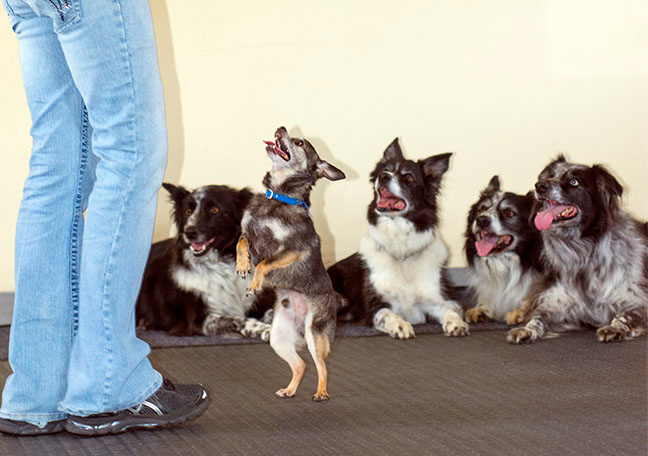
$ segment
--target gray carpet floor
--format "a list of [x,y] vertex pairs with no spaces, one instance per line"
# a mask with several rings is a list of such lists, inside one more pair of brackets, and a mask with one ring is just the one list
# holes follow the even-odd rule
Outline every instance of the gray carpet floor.
[[[150,359],[161,372],[179,382],[199,381],[210,387],[213,397],[209,410],[195,422],[167,430],[139,432],[96,438],[81,438],[66,434],[28,438],[0,436],[0,455],[210,455],[214,454],[323,455],[365,454],[370,455],[461,455],[482,454],[505,455],[646,455],[648,423],[648,359],[646,338],[619,344],[600,345],[592,332],[575,332],[527,346],[512,346],[506,343],[504,330],[474,331],[468,338],[454,339],[438,334],[421,334],[414,340],[398,341],[385,336],[337,338],[328,362],[330,402],[314,403],[310,399],[317,382],[312,363],[295,399],[276,399],[272,393],[290,380],[289,368],[264,344],[198,346],[154,349]],[[0,382],[10,373],[7,361],[0,362]]]

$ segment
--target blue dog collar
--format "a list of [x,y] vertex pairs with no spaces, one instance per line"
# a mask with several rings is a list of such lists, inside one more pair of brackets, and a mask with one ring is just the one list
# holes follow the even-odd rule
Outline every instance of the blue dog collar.
[[302,200],[295,198],[289,197],[285,195],[276,193],[269,189],[267,189],[265,195],[268,199],[272,199],[288,204],[305,208],[307,210],[309,210],[309,206]]

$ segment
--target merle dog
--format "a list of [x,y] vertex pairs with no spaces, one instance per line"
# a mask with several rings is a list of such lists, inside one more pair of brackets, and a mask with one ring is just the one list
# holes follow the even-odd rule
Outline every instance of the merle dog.
[[211,335],[234,332],[268,341],[270,325],[258,321],[272,305],[274,298],[270,292],[251,299],[246,296],[246,284],[237,279],[235,271],[235,246],[240,234],[240,222],[244,208],[253,196],[247,189],[235,190],[226,186],[210,185],[189,191],[182,187],[164,183],[173,204],[173,218],[177,231],[176,237],[153,244],[148,260],[136,309],[137,320],[139,328],[166,331],[173,335]]
[[541,232],[543,244],[543,257],[547,270],[540,286],[529,303],[528,321],[524,326],[510,330],[507,339],[510,343],[532,342],[547,335],[549,329],[561,330],[582,327],[597,327],[597,339],[602,342],[627,340],[645,334],[648,320],[648,238],[645,225],[632,217],[619,206],[623,188],[610,172],[600,165],[588,166],[570,163],[561,155],[547,166],[541,173],[535,187],[537,206],[534,223]]
[[415,161],[405,159],[396,138],[387,148],[370,176],[374,197],[368,208],[367,217],[369,224],[368,233],[362,238],[358,252],[330,267],[328,271],[336,291],[344,297],[342,306],[338,314],[340,319],[358,324],[371,325],[395,338],[405,339],[414,337],[413,324],[419,324],[431,319],[441,322],[445,334],[451,336],[468,336],[469,328],[463,320],[461,306],[452,299],[450,283],[444,267],[448,257],[447,249],[437,229],[439,220],[437,200],[443,176],[449,167],[450,153],[435,155],[423,160]]
[[275,392],[278,397],[294,397],[307,366],[296,351],[305,344],[315,362],[318,375],[317,391],[313,397],[315,401],[328,400],[326,359],[334,337],[338,300],[322,262],[320,241],[309,213],[310,193],[315,182],[322,177],[332,180],[345,178],[344,173],[320,158],[311,143],[304,138],[291,138],[283,126],[275,132],[275,141],[266,141],[266,151],[272,162],[272,169],[264,177],[263,183],[267,190],[266,195],[256,194],[249,203],[242,220],[242,234],[237,246],[237,272],[246,277],[254,263],[255,269],[253,278],[248,288],[249,292],[271,289],[276,291],[277,295],[270,337],[270,343],[275,352],[291,366],[292,378],[288,386]]
[[522,195],[501,191],[499,176],[494,176],[480,195],[478,200],[470,209],[467,223],[465,249],[471,288],[477,302],[476,306],[466,311],[466,319],[469,323],[492,320],[505,320],[510,325],[523,323],[523,316],[520,308],[526,299],[534,282],[538,280],[542,269],[540,256],[541,250],[541,241],[539,231],[529,222],[534,201],[533,192]]

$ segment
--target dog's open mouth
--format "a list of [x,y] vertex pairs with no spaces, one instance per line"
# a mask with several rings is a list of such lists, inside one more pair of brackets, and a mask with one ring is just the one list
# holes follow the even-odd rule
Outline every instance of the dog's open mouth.
[[286,162],[290,160],[290,153],[284,150],[283,150],[281,142],[278,137],[276,142],[263,140],[267,147],[266,148],[267,153],[277,155],[281,157]]
[[475,243],[478,255],[481,257],[487,256],[494,253],[498,253],[504,250],[511,245],[513,238],[511,235],[497,235],[486,231],[482,231],[477,235],[478,239]]
[[549,207],[535,215],[534,221],[536,228],[540,230],[548,230],[556,220],[558,222],[571,219],[578,215],[578,210],[576,206],[565,204],[561,204],[555,201],[548,200]]
[[199,256],[204,255],[207,251],[210,244],[214,242],[214,238],[212,238],[205,242],[191,242],[190,247],[190,249],[195,256]]
[[378,211],[390,211],[397,212],[402,211],[406,208],[407,204],[403,199],[396,196],[384,187],[378,189],[379,196],[378,200],[376,204]]

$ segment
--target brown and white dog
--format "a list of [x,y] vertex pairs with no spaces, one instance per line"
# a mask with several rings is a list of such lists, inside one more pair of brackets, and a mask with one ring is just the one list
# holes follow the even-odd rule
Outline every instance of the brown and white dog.
[[246,208],[241,225],[242,233],[237,246],[237,273],[244,277],[250,272],[252,263],[255,267],[254,276],[247,290],[254,293],[268,289],[275,290],[277,295],[270,337],[270,343],[275,352],[291,366],[292,378],[288,386],[275,392],[278,397],[294,397],[307,366],[296,351],[306,344],[316,366],[318,375],[318,388],[312,400],[319,401],[328,400],[326,359],[334,337],[338,300],[322,262],[320,242],[309,212],[311,189],[321,176],[333,181],[345,178],[344,173],[320,158],[312,145],[304,138],[290,138],[284,126],[275,131],[275,142],[267,141],[266,151],[272,162],[272,170],[265,175],[263,183],[268,190],[265,195],[256,194]]
[[584,327],[597,327],[597,337],[600,342],[623,341],[645,334],[648,321],[648,238],[645,225],[621,209],[620,204],[623,189],[619,182],[603,167],[597,164],[591,167],[570,163],[561,155],[542,171],[535,187],[537,206],[534,223],[541,232],[543,243],[543,259],[547,270],[539,288],[529,303],[527,322],[524,326],[510,330],[507,339],[510,343],[532,342],[546,335],[548,330],[561,330]]

